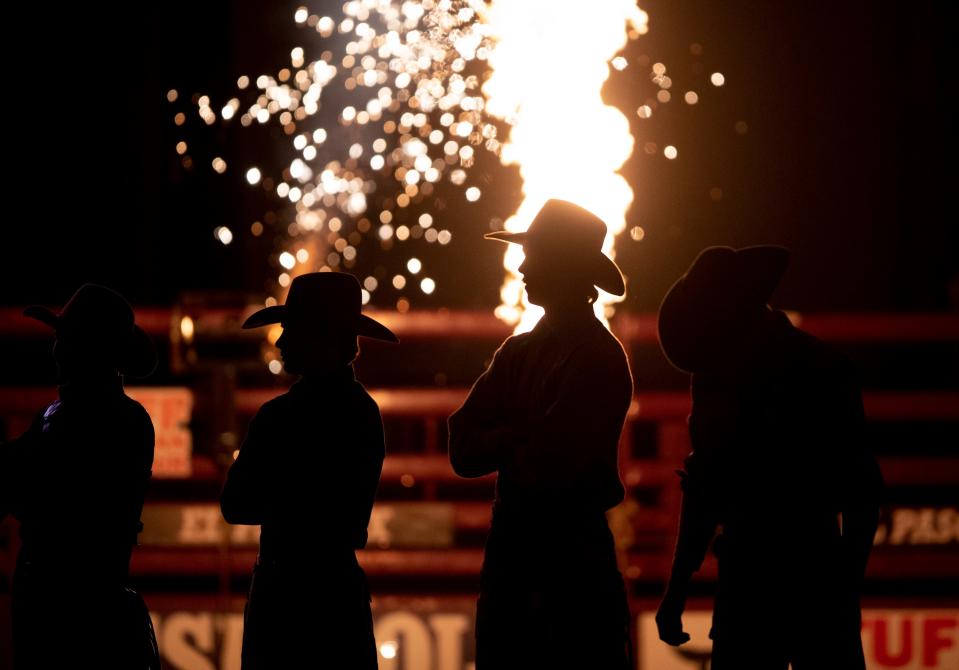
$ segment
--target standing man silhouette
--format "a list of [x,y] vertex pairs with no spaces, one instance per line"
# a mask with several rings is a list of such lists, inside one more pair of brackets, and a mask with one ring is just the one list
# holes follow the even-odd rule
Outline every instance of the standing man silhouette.
[[134,323],[134,311],[121,295],[103,286],[87,284],[80,287],[58,314],[39,306],[28,307],[24,313],[55,329],[53,356],[58,367],[59,399],[40,412],[26,433],[9,444],[0,446],[0,517],[9,512],[19,520],[22,541],[13,582],[14,665],[17,670],[80,667],[117,669],[160,667],[147,609],[138,595],[127,588],[129,563],[140,527],[140,517],[154,456],[154,428],[145,408],[124,394],[122,376],[147,377],[156,366],[156,352],[147,334]]
[[317,272],[294,278],[285,305],[264,308],[250,316],[242,326],[250,329],[280,322],[284,329],[277,343],[287,372],[301,376],[288,392],[264,404],[253,419],[236,460],[230,468],[221,499],[222,514],[230,524],[261,524],[260,547],[246,611],[242,655],[243,670],[305,667],[375,669],[377,665],[368,586],[354,552],[366,545],[368,524],[385,454],[383,428],[378,406],[355,378],[352,363],[358,354],[357,335],[397,343],[397,337],[386,327],[361,313],[361,288],[352,274]]
[[677,368],[692,373],[692,412],[688,422],[693,452],[686,458],[679,534],[670,581],[656,618],[661,639],[674,646],[689,640],[680,622],[691,576],[699,568],[718,527],[722,530],[714,545],[719,564],[718,590],[713,619],[713,670],[747,668],[809,670],[852,670],[865,668],[860,635],[860,590],[877,523],[881,479],[878,467],[862,437],[863,411],[858,378],[847,361],[818,340],[794,327],[785,315],[766,306],[789,261],[788,251],[780,247],[761,246],[737,250],[722,246],[705,249],[665,297],[659,313],[659,337],[666,356]]
[[506,339],[464,403],[449,419],[450,457],[455,472],[467,478],[498,472],[491,528],[487,541],[476,616],[477,670],[559,668],[624,669],[630,667],[629,616],[623,580],[617,568],[613,541],[604,512],[622,501],[625,492],[618,472],[618,443],[634,387],[623,347],[593,314],[597,287],[616,295],[625,294],[625,282],[616,264],[601,252],[607,226],[592,213],[562,200],[549,200],[524,233],[493,232],[487,238],[523,245],[526,258],[520,268],[530,302],[545,307],[545,315],[531,332]]

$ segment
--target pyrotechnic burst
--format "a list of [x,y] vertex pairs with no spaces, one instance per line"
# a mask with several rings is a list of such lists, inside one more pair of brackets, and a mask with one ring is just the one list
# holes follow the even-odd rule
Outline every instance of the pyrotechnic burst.
[[[266,166],[243,166],[248,183],[255,186],[269,185],[276,197],[289,203],[294,214],[284,229],[286,239],[277,258],[279,287],[287,287],[295,275],[305,271],[354,268],[363,242],[389,248],[416,238],[440,245],[448,245],[453,235],[430,209],[432,192],[444,181],[461,190],[466,201],[475,202],[483,193],[468,177],[477,151],[499,152],[499,125],[484,115],[485,102],[480,90],[491,45],[471,3],[457,0],[391,2],[383,0],[356,0],[345,3],[338,17],[313,15],[305,6],[296,10],[294,18],[306,46],[291,49],[289,65],[275,74],[237,80],[238,94],[220,107],[204,95],[197,98],[196,112],[206,125],[238,121],[244,127],[278,123],[290,140],[294,156],[278,175],[269,174]],[[413,287],[429,295],[437,288],[419,258],[403,256],[390,283],[397,289]],[[384,280],[371,275],[362,279],[365,303]],[[397,223],[397,211],[408,208],[419,213],[407,225]],[[224,243],[233,238],[230,230],[219,227],[215,234]],[[212,167],[222,174],[228,167],[219,157]],[[400,297],[396,308],[406,311],[409,300]]]
[[[515,215],[506,222],[507,230],[524,232],[540,207],[551,197],[571,200],[600,216],[609,227],[603,250],[613,257],[615,236],[625,228],[625,215],[634,194],[618,170],[632,153],[633,139],[625,115],[602,101],[601,89],[609,74],[610,62],[630,39],[647,31],[647,15],[631,0],[595,0],[585,17],[581,3],[546,0],[495,0],[484,14],[484,22],[496,45],[490,57],[492,75],[483,87],[489,114],[506,120],[513,127],[501,153],[503,162],[519,164],[525,198]],[[496,314],[516,327],[517,332],[531,329],[543,312],[528,303],[517,269],[524,259],[521,247],[509,244],[504,261],[507,273]],[[594,307],[601,320],[611,315],[615,297],[603,292]]]
[[[215,104],[208,95],[194,97],[196,117],[205,126],[239,123],[242,127],[280,126],[289,143],[290,159],[278,170],[266,165],[242,165],[239,171],[251,186],[266,189],[284,205],[288,216],[274,225],[281,239],[275,258],[279,293],[298,273],[331,268],[357,272],[358,257],[370,246],[393,250],[396,263],[384,274],[360,277],[366,302],[383,286],[401,292],[395,308],[409,310],[410,297],[439,289],[427,263],[413,255],[413,240],[444,246],[453,237],[437,207],[439,189],[453,189],[468,203],[485,196],[471,169],[482,152],[494,153],[504,164],[520,166],[524,199],[505,227],[523,231],[541,205],[551,196],[569,199],[597,213],[610,227],[603,249],[612,256],[634,194],[618,171],[632,153],[634,141],[625,115],[602,101],[601,90],[610,73],[630,65],[620,53],[629,40],[647,32],[647,15],[631,0],[595,0],[585,14],[581,3],[570,0],[350,0],[336,16],[319,15],[304,6],[294,12],[300,45],[290,49],[290,63],[273,74],[238,78],[236,96]],[[523,331],[535,323],[539,312],[527,304],[517,272],[523,250],[510,244],[504,260],[507,274],[496,315]],[[655,63],[649,72],[658,94],[636,110],[639,119],[649,119],[657,105],[669,102],[673,83],[662,63]],[[595,308],[602,319],[611,315],[614,298],[603,293]],[[235,235],[222,226],[214,234],[226,245]],[[219,174],[228,171],[227,163],[218,156],[210,164]],[[679,150],[668,144],[661,155],[674,160]],[[689,106],[698,103],[698,94],[690,90],[683,98]],[[629,236],[637,242],[646,233],[635,226]],[[656,144],[646,141],[644,151],[659,151]],[[186,155],[187,143],[181,140],[176,151]],[[263,232],[262,223],[253,223],[254,235]],[[182,111],[175,122],[185,124]]]

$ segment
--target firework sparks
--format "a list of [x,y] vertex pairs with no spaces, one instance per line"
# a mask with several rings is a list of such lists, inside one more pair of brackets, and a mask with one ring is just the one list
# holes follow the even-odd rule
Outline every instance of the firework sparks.
[[[193,98],[201,127],[220,122],[252,127],[278,122],[289,139],[293,156],[277,175],[264,166],[229,166],[217,156],[210,165],[218,174],[237,169],[251,187],[269,190],[292,213],[277,226],[285,238],[274,259],[280,294],[300,272],[354,269],[363,244],[392,249],[411,240],[447,245],[453,236],[430,211],[435,190],[446,184],[461,190],[466,202],[477,202],[484,194],[468,174],[480,150],[498,154],[504,164],[519,164],[525,198],[505,227],[523,231],[541,205],[551,197],[564,197],[593,211],[610,225],[603,250],[613,257],[614,238],[623,228],[633,192],[617,171],[633,151],[627,118],[601,101],[601,89],[611,69],[622,70],[629,64],[618,54],[629,39],[646,32],[647,16],[632,0],[600,0],[585,17],[580,4],[567,0],[406,0],[350,0],[338,16],[319,16],[300,6],[293,15],[305,45],[291,48],[289,65],[275,73],[237,79],[237,97],[215,102],[205,95]],[[378,288],[389,287],[401,292],[395,308],[406,312],[411,302],[402,290],[429,296],[440,288],[410,247],[410,254],[399,254],[395,277],[360,277],[365,303]],[[541,312],[528,304],[517,273],[523,250],[510,244],[505,260],[507,275],[496,314],[522,331],[532,327]],[[602,319],[611,314],[614,297],[602,292],[595,309]],[[192,165],[187,141],[180,141],[175,150]],[[508,143],[501,144],[500,128],[511,126]],[[256,220],[250,228],[254,235],[263,234],[263,224]],[[225,245],[233,234],[215,233]],[[177,126],[185,125],[182,111],[175,116]],[[167,98],[174,104],[178,97],[173,90]]]
[[[431,197],[444,181],[459,189],[466,200],[474,203],[482,193],[467,177],[477,151],[499,152],[497,124],[487,120],[481,86],[490,47],[472,4],[462,0],[423,0],[417,1],[355,0],[344,3],[340,16],[317,16],[302,6],[293,13],[305,46],[290,49],[290,64],[274,74],[238,78],[238,96],[216,105],[208,96],[196,97],[196,113],[203,124],[226,123],[237,120],[244,128],[278,122],[290,140],[293,158],[275,175],[264,166],[242,166],[241,171],[250,186],[267,189],[293,213],[281,227],[284,240],[275,258],[279,293],[301,272],[354,269],[363,243],[388,249],[415,239],[443,246],[452,240],[452,232],[434,223]],[[430,296],[438,286],[410,251],[417,273],[401,258],[397,266],[418,277],[400,285]],[[361,279],[366,303],[379,286],[398,286],[371,276]],[[223,159],[215,158],[211,167],[221,175],[229,168]],[[401,295],[395,306],[402,310],[409,309],[409,298]],[[188,144],[181,140],[176,151],[186,154]],[[176,116],[176,125],[183,125],[183,113]],[[178,96],[171,92],[167,99],[173,104]]]

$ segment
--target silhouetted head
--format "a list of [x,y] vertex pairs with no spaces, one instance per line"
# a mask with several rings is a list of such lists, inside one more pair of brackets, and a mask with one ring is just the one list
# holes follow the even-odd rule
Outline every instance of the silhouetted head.
[[55,329],[56,338],[53,351],[61,383],[118,374],[136,377],[146,377],[155,369],[157,361],[156,351],[152,342],[145,332],[134,323],[134,313],[130,305],[119,293],[100,285],[86,284],[79,288],[58,314],[42,306],[30,306],[25,309],[24,314],[40,321]]
[[295,374],[314,374],[330,371],[352,363],[358,352],[357,337],[362,336],[396,343],[399,339],[385,326],[361,313],[361,288],[356,278],[349,274],[334,272],[315,272],[296,277],[291,284],[286,303],[261,309],[249,317],[241,327],[248,329],[276,323],[283,324],[283,333],[277,341],[286,371]]
[[789,261],[789,251],[782,247],[767,245],[736,250],[729,247],[710,247],[701,252],[687,271],[671,288],[663,300],[658,317],[659,339],[665,355],[674,366],[687,372],[707,372],[727,367],[738,358],[746,340],[768,309],[766,304],[784,273]]
[[608,229],[606,224],[592,213],[572,203],[552,198],[542,207],[525,232],[514,233],[502,231],[487,234],[485,238],[522,245],[526,257],[520,268],[530,302],[548,308],[569,303],[592,302],[596,297],[595,286],[618,297],[625,293],[625,281],[618,267],[601,249]]

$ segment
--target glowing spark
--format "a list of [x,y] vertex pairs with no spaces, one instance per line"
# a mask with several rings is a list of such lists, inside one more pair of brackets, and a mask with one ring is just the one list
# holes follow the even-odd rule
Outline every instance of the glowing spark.
[[186,343],[192,342],[195,331],[195,326],[194,322],[190,316],[185,316],[181,318],[180,327],[181,336]]
[[228,245],[232,242],[233,238],[233,234],[231,230],[226,227],[221,226],[214,229],[214,236],[224,245]]

